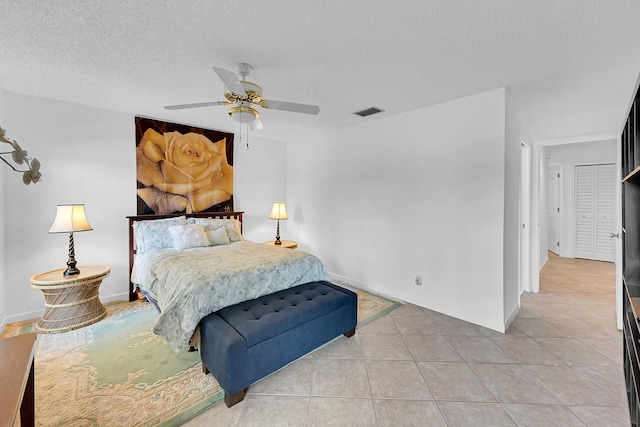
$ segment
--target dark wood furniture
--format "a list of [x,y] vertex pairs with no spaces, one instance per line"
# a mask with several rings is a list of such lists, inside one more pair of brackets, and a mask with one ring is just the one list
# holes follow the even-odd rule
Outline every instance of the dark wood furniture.
[[639,399],[640,385],[640,274],[640,90],[636,94],[630,109],[629,115],[621,136],[622,162],[622,260],[623,282],[623,327],[624,369],[631,425],[638,426],[640,421],[640,403]]
[[14,426],[18,414],[20,414],[20,426],[25,427],[31,427],[35,425],[34,356],[36,337],[36,333],[29,333],[0,340],[0,376],[2,383],[0,390],[0,426]]
[[[135,246],[133,226],[133,221],[140,221],[160,219],[170,218],[182,216],[197,218],[237,219],[240,223],[242,232],[242,218],[244,212],[241,211],[237,212],[203,212],[187,214],[185,213],[158,215],[150,215],[128,216],[129,228],[129,277],[131,277],[133,267],[135,251],[136,250]],[[130,280],[129,285],[129,301],[133,301],[138,299],[138,294],[134,285]]]

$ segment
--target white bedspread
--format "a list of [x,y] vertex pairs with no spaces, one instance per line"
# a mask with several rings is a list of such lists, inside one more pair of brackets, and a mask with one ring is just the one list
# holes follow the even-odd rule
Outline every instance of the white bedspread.
[[222,308],[305,283],[321,280],[330,280],[320,260],[314,256],[303,251],[280,248],[244,241],[240,241],[228,245],[187,249],[179,251],[168,249],[136,255],[131,281],[150,293],[157,301],[161,311],[153,333],[164,336],[176,353],[181,352],[187,345],[200,320],[209,314]]

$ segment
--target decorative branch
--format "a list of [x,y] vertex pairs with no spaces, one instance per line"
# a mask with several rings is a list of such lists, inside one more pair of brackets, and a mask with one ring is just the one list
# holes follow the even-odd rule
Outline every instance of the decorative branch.
[[[16,141],[5,137],[5,131],[0,125],[0,141],[11,145],[13,151],[0,152],[0,159],[14,171],[23,174],[23,182],[27,185],[33,182],[34,184],[41,180],[40,166],[41,166],[40,162],[35,158],[28,157],[27,151],[21,148]],[[4,155],[11,154],[13,162],[19,165],[25,165],[29,170],[19,170],[4,157]]]

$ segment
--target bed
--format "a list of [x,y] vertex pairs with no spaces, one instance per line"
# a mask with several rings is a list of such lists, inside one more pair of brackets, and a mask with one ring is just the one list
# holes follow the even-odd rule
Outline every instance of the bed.
[[142,292],[159,309],[159,317],[153,332],[165,338],[177,354],[190,344],[201,319],[220,309],[302,284],[317,281],[328,281],[329,277],[319,259],[303,251],[284,249],[247,241],[242,236],[242,212],[222,212],[169,215],[128,216],[130,229],[130,300],[138,298],[138,292]]

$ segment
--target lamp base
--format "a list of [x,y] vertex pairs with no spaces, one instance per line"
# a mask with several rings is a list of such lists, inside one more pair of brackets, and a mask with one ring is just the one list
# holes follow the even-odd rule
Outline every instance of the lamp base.
[[76,266],[77,262],[75,259],[74,243],[73,234],[72,232],[70,233],[69,244],[68,260],[67,265],[68,267],[63,276],[67,277],[79,274],[80,270]]
[[282,243],[280,239],[280,231],[279,224],[279,220],[278,218],[277,225],[277,229],[276,238],[274,244],[277,245],[281,245]]
[[80,272],[80,270],[79,269],[75,267],[75,263],[74,262],[74,266],[68,266],[67,270],[64,272],[64,276],[67,277],[79,274]]

